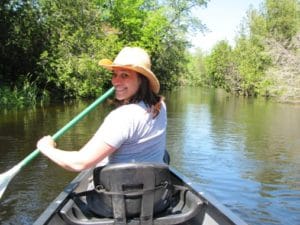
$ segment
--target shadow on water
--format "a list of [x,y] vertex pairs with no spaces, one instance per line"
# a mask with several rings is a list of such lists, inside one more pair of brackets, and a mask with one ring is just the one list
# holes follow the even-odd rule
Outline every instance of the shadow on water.
[[[200,184],[204,191],[211,193],[214,197],[227,206],[250,224],[267,225],[292,224],[299,224],[300,218],[300,174],[300,106],[280,104],[259,99],[248,99],[231,96],[220,90],[207,90],[199,88],[186,88],[164,93],[168,109],[167,146],[171,156],[171,165],[175,167],[181,172]],[[55,165],[42,155],[34,160],[13,179],[0,203],[0,212],[1,224],[31,224],[76,174],[67,172]],[[52,105],[46,108],[10,111],[0,111],[0,168],[1,172],[8,170],[35,149],[36,142],[41,136],[54,133],[90,104],[86,102],[71,102],[73,103]],[[93,134],[101,123],[104,117],[109,111],[109,107],[104,104],[99,107],[63,136],[58,142],[59,147],[72,150],[80,148]]]

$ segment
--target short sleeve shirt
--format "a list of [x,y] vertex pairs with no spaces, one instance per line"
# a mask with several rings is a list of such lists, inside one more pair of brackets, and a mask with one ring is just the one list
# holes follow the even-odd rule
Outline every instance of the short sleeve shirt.
[[137,104],[130,104],[121,106],[109,113],[96,133],[107,144],[118,149],[109,157],[109,163],[134,162],[153,162],[162,163],[166,147],[166,130],[167,124],[166,107],[163,101],[160,112],[154,119],[153,115],[146,106],[143,101]]

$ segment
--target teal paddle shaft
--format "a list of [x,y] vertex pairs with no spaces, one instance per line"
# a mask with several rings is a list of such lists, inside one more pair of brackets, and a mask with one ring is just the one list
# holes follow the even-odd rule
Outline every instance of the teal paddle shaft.
[[[114,92],[114,87],[112,87],[90,105],[86,108],[69,122],[52,136],[53,139],[56,140],[60,137],[67,131],[71,128],[83,118],[98,105],[104,101],[107,98]],[[12,178],[23,168],[36,157],[40,153],[40,149],[36,149],[11,169],[4,173],[0,174],[0,198],[1,198],[7,186]]]

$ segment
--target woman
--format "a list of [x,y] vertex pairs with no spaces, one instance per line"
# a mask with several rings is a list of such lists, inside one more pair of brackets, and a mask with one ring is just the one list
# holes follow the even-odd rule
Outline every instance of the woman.
[[125,47],[119,53],[113,62],[107,59],[100,60],[99,64],[113,73],[112,80],[112,84],[115,88],[115,102],[119,106],[108,115],[93,137],[78,151],[66,151],[56,148],[56,144],[50,136],[42,137],[37,144],[38,149],[46,156],[65,169],[73,171],[81,171],[93,167],[103,160],[107,157],[109,158],[109,163],[134,162],[153,162],[162,163],[165,151],[166,143],[166,127],[167,123],[166,112],[166,107],[161,96],[158,95],[160,87],[159,81],[155,75],[151,70],[151,63],[149,55],[143,49],[136,47]]

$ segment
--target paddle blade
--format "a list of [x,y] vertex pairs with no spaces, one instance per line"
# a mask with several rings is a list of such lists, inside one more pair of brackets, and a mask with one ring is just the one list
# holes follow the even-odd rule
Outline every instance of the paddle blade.
[[0,176],[0,198],[1,200],[2,196],[4,193],[8,185],[13,178],[21,169],[22,168],[18,165],[15,166],[9,170],[4,173],[3,172]]

